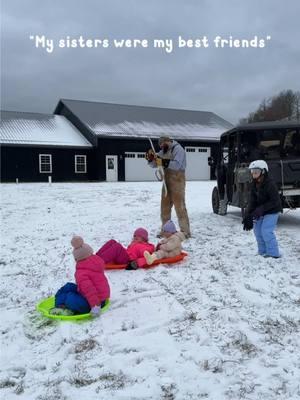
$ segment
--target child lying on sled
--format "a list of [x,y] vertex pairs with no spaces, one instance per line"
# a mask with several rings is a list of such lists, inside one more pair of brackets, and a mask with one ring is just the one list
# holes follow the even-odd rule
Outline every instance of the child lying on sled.
[[126,270],[135,270],[148,264],[147,263],[143,253],[146,251],[152,253],[155,249],[154,245],[148,242],[148,233],[146,229],[142,228],[137,228],[134,232],[132,240],[126,249],[121,243],[120,243],[112,239],[107,242],[100,248],[96,254],[103,259],[106,264],[110,263],[117,264],[127,264]]
[[156,251],[152,254],[147,251],[144,252],[144,256],[148,265],[150,265],[155,261],[159,259],[165,258],[174,257],[180,254],[182,250],[181,242],[185,239],[185,235],[181,232],[177,232],[175,225],[170,219],[164,225],[162,229],[162,233],[163,239],[157,244]]
[[76,262],[75,280],[77,284],[69,282],[59,289],[55,296],[55,307],[49,312],[54,315],[66,315],[83,314],[91,312],[92,316],[95,317],[99,315],[102,307],[106,304],[106,300],[110,298],[110,289],[108,281],[104,273],[104,263],[101,258],[93,254],[93,249],[87,244],[83,240],[80,236],[73,236],[71,243],[73,248],[73,255]]

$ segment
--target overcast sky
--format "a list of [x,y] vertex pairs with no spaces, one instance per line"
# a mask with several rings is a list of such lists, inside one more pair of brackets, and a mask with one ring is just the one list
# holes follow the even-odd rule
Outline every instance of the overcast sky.
[[[52,113],[59,99],[65,98],[116,103],[211,111],[234,123],[255,109],[263,98],[272,96],[285,89],[300,90],[300,31],[299,26],[300,0],[93,0],[2,0],[1,82],[2,109]],[[264,48],[214,48],[213,39],[218,35],[227,40],[230,35],[235,39],[251,39],[255,36],[264,39],[271,37]],[[110,46],[106,48],[58,48],[58,40],[68,36],[77,40],[81,34],[85,38],[108,39]],[[148,39],[148,47],[137,49],[117,49],[112,46],[113,39]],[[178,37],[193,39],[202,38],[206,34],[210,44],[208,48],[192,48],[178,49],[177,44]],[[54,49],[51,54],[42,48],[36,48],[34,40],[30,40],[31,35],[43,36],[54,41]],[[173,52],[152,47],[153,39],[173,39]]]

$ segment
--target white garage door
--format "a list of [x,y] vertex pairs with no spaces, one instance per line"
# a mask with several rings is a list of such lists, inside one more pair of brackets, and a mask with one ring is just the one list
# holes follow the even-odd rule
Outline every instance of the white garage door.
[[210,168],[208,165],[208,157],[210,157],[210,147],[185,147],[187,163],[186,174],[186,180],[210,180]]
[[145,153],[135,152],[125,152],[125,181],[156,181],[155,173],[155,169],[148,166],[148,164],[145,158]]

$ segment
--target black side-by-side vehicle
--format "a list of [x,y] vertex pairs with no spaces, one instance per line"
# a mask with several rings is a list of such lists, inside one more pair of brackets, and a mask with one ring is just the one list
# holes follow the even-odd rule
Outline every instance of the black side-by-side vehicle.
[[269,169],[269,173],[273,178],[277,185],[281,198],[283,208],[295,208],[300,207],[300,122],[288,122],[269,122],[255,123],[237,126],[222,134],[220,140],[220,145],[217,159],[209,158],[209,165],[215,167],[215,171],[217,179],[217,186],[213,188],[212,199],[212,205],[214,213],[224,215],[227,213],[227,206],[230,205],[241,208],[243,213],[247,205],[251,175],[248,167],[251,161],[262,159],[267,162]]

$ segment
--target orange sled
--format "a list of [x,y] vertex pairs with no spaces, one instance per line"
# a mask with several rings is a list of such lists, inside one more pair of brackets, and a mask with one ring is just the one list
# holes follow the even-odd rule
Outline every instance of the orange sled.
[[[183,252],[177,256],[174,257],[164,258],[154,261],[153,264],[144,266],[141,268],[150,268],[154,266],[156,266],[160,264],[171,264],[176,263],[184,259],[187,255],[187,253]],[[121,269],[125,269],[127,264],[106,264],[105,267],[106,270]]]

